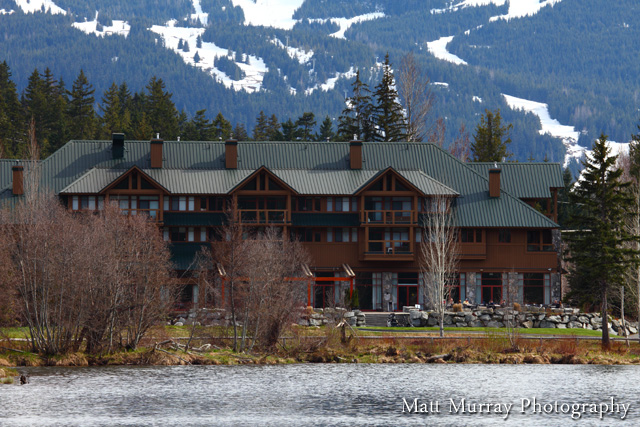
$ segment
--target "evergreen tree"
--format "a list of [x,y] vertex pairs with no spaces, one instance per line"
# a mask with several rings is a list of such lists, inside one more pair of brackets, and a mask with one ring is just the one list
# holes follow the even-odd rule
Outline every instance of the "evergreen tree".
[[380,84],[376,86],[376,90],[374,94],[376,104],[373,111],[374,115],[374,119],[377,130],[374,135],[374,141],[381,141],[396,142],[406,139],[405,132],[405,126],[403,112],[399,99],[395,84],[388,53],[387,52],[383,66],[383,75]]
[[190,122],[189,121],[188,131],[185,132],[185,140],[196,141],[208,141],[213,139],[213,126],[210,120],[206,116],[206,109],[201,109],[203,110],[198,110]]
[[339,138],[347,142],[355,137],[367,141],[374,141],[374,126],[371,119],[373,110],[370,92],[368,85],[360,80],[359,69],[356,73],[356,77],[352,85],[352,96],[346,100],[347,105],[339,118],[338,131]]
[[[213,122],[213,139],[219,139],[226,140],[231,137],[232,130],[232,126],[230,122],[223,116],[220,111],[215,118]],[[237,136],[234,137],[237,139]]]
[[584,161],[583,179],[578,182],[570,200],[579,207],[570,219],[570,225],[574,231],[567,236],[570,252],[571,269],[570,274],[571,292],[570,297],[579,302],[600,302],[603,324],[602,347],[607,350],[610,344],[607,324],[608,300],[611,289],[623,284],[625,268],[634,262],[638,252],[628,247],[627,243],[637,239],[629,234],[625,228],[624,221],[630,210],[632,199],[626,190],[629,186],[629,182],[622,182],[621,177],[623,171],[616,166],[617,156],[612,156],[604,134],[594,144],[592,154],[588,155]]
[[327,115],[320,126],[319,132],[316,136],[316,141],[333,141],[335,137],[333,130],[333,126],[331,118]]
[[201,59],[199,54],[197,50],[194,56],[194,61],[195,63],[199,63]]
[[272,114],[272,115],[269,119],[267,124],[267,128],[266,132],[268,141],[282,141],[284,137],[281,131],[281,125],[277,118],[276,114]]
[[558,223],[562,228],[566,228],[566,227],[574,209],[574,207],[570,200],[570,197],[573,186],[573,177],[569,168],[565,168],[563,175],[563,179],[564,187],[559,191],[558,204]]
[[179,50],[183,50],[184,47],[184,43],[183,39],[179,39],[179,44],[178,42],[177,49]]
[[5,60],[0,65],[0,149],[3,153],[3,157],[21,157],[24,140],[21,136],[23,132],[21,127],[24,120],[22,113],[22,108],[19,101],[15,84],[11,79],[11,71]]
[[476,132],[474,136],[474,143],[472,143],[471,148],[473,155],[473,161],[478,162],[499,162],[512,155],[507,150],[507,145],[512,141],[508,136],[509,132],[512,128],[512,125],[504,126],[501,123],[501,119],[500,110],[498,109],[494,112],[485,109],[485,114],[481,116],[480,122],[476,128]]
[[103,94],[99,108],[102,112],[101,125],[101,138],[105,139],[109,139],[113,133],[123,133],[129,130],[130,124],[130,117],[127,113],[125,116],[125,110],[121,104],[120,90],[116,84],[112,83],[111,87]]
[[234,138],[239,141],[245,141],[249,140],[249,137],[247,132],[243,124],[241,123],[237,123],[233,130],[232,134],[233,138]]
[[261,110],[256,120],[256,124],[253,130],[253,141],[264,141],[268,140],[267,129],[267,117],[264,112]]
[[281,124],[282,128],[283,140],[286,141],[294,141],[298,138],[297,127],[295,123],[290,118],[286,121]]
[[190,52],[190,48],[188,42],[189,41],[185,41],[183,45],[183,51],[186,52]]
[[172,100],[172,94],[165,91],[165,85],[163,81],[153,76],[146,88],[148,92],[146,103],[147,120],[152,129],[152,133],[159,133],[161,138],[166,139],[176,139],[178,132],[178,113]]
[[73,83],[71,91],[66,91],[69,97],[69,102],[67,108],[67,113],[69,117],[69,131],[72,139],[93,139],[95,134],[95,112],[93,107],[95,100],[93,96],[95,91],[92,86],[88,81],[82,69],[81,68],[79,75]]
[[316,124],[315,115],[311,112],[304,112],[302,116],[297,119],[296,124],[296,129],[297,137],[304,141],[311,141],[313,138],[313,130]]
[[201,35],[198,35],[196,41],[196,46],[198,49],[202,48],[202,39]]

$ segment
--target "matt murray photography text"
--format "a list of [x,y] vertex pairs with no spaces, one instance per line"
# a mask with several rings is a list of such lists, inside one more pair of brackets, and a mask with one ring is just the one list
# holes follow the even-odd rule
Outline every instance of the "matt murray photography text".
[[467,415],[471,414],[488,415],[500,415],[506,420],[512,414],[518,413],[526,415],[567,415],[576,420],[586,415],[599,417],[601,419],[606,416],[616,416],[623,420],[627,417],[631,405],[619,402],[613,397],[601,402],[580,402],[543,401],[534,397],[529,398],[522,398],[515,403],[487,402],[470,401],[464,398],[443,400],[425,400],[417,398],[410,399],[402,398],[402,413],[435,415],[442,414],[454,414]]

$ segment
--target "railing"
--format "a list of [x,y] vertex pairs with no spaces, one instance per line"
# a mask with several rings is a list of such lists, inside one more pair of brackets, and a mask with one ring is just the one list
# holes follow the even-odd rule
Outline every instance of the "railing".
[[287,210],[238,210],[238,219],[240,223],[245,224],[284,224],[290,222],[288,215]]
[[384,255],[412,255],[411,245],[409,241],[403,240],[385,240],[383,241],[369,241],[367,254]]
[[160,210],[158,209],[141,209],[137,208],[139,209],[125,209],[121,210],[122,214],[125,215],[141,215],[147,216],[154,220],[154,221],[158,221],[159,216],[158,215]]
[[414,211],[410,210],[364,210],[363,222],[370,224],[385,224],[392,225],[401,224],[405,225],[415,222],[414,217]]

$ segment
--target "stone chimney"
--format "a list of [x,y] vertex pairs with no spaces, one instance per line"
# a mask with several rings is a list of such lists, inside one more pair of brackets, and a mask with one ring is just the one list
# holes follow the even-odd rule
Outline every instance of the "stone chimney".
[[112,133],[112,159],[120,159],[124,157],[124,147],[125,135],[122,133]]
[[500,197],[501,185],[500,181],[501,169],[494,167],[489,170],[489,195],[493,198]]
[[226,169],[237,169],[238,147],[238,141],[231,139],[226,141],[225,142],[225,165]]
[[24,171],[24,167],[20,165],[12,166],[12,171],[13,175],[12,182],[12,191],[13,195],[24,195],[24,177],[23,173]]
[[362,169],[362,152],[363,142],[358,140],[351,140],[350,143],[350,169]]
[[151,168],[162,168],[163,162],[163,139],[152,139],[150,142],[150,164]]

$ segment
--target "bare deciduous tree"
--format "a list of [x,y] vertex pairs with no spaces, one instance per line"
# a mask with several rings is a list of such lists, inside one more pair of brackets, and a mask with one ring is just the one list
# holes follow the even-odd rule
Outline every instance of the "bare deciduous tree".
[[407,125],[406,133],[408,141],[423,141],[428,132],[429,126],[427,122],[430,111],[433,107],[434,101],[431,91],[429,87],[430,81],[423,69],[419,65],[413,53],[409,53],[402,58],[398,72],[397,80],[398,90],[405,112],[405,117]]
[[444,318],[447,301],[451,294],[451,288],[455,279],[458,265],[458,232],[454,225],[454,216],[452,210],[452,199],[440,196],[431,197],[427,213],[423,214],[423,221],[420,268],[423,275],[421,285],[430,305],[438,317],[440,336],[444,336]]
[[459,160],[463,162],[467,162],[471,155],[471,148],[470,135],[466,129],[465,125],[466,124],[462,123],[459,129],[459,133],[458,134],[449,148],[450,153]]
[[511,346],[511,349],[515,351],[518,350],[519,326],[520,323],[517,317],[520,313],[516,309],[520,304],[516,305],[519,301],[518,289],[519,281],[517,273],[512,269],[507,275],[506,280],[504,283],[503,298],[505,305],[504,309],[505,311],[504,317],[505,321],[505,332]]

